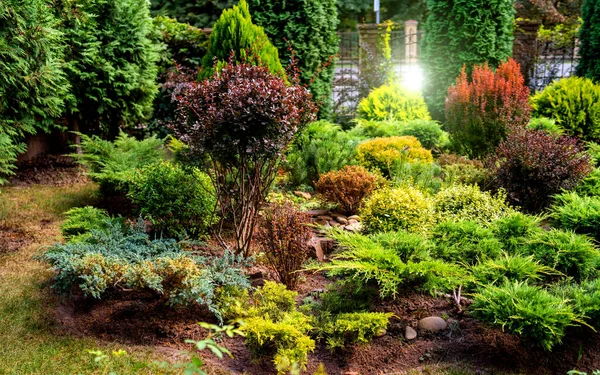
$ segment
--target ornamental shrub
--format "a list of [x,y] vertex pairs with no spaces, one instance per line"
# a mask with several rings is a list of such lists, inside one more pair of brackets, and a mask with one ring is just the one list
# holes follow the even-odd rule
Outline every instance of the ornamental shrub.
[[505,253],[494,259],[488,259],[471,268],[471,271],[477,283],[483,288],[489,285],[499,285],[508,282],[538,282],[546,276],[558,273],[551,268],[540,264],[536,261],[533,256],[511,255]]
[[489,324],[494,325],[520,336],[526,340],[549,351],[557,344],[561,343],[567,328],[576,324],[578,317],[566,299],[554,296],[539,287],[531,286],[526,283],[508,281],[498,286],[488,286],[482,289],[475,295],[472,310],[475,317]]
[[81,235],[87,235],[93,230],[106,230],[113,224],[123,223],[123,219],[111,219],[106,211],[90,206],[83,207],[73,208],[65,213],[65,221],[60,225],[61,233],[66,240],[72,241],[76,238],[82,238]]
[[321,175],[316,185],[316,191],[324,197],[328,201],[338,204],[343,211],[347,213],[356,213],[361,206],[363,200],[371,194],[378,186],[383,184],[382,177],[369,172],[364,167],[358,166],[345,166],[342,170],[329,172]]
[[437,162],[442,168],[442,177],[446,185],[449,186],[457,184],[466,185],[476,185],[483,187],[488,176],[488,173],[481,161],[475,160],[470,160],[466,157],[453,154],[441,154],[438,158]]
[[154,99],[158,92],[157,77],[161,46],[156,40],[156,33],[149,11],[149,2],[134,0],[90,0],[81,2],[62,2],[56,9],[61,19],[68,51],[65,67],[72,89],[73,99],[68,106],[67,120],[73,130],[85,133],[104,134],[113,139],[119,134],[120,129],[136,125],[149,118],[152,113]]
[[358,113],[359,117],[367,120],[384,121],[408,121],[417,119],[426,120],[430,119],[429,113],[427,107],[420,94],[415,92],[410,91],[397,84],[385,84],[371,91],[368,96],[360,101],[358,108]]
[[506,196],[501,190],[498,194],[493,195],[489,192],[482,192],[477,185],[452,185],[444,188],[437,194],[433,197],[433,207],[436,217],[443,221],[473,221],[483,225],[487,225],[515,211],[506,203]]
[[430,199],[420,191],[412,187],[404,187],[406,188],[382,189],[374,192],[364,203],[360,213],[363,225],[368,232],[393,231],[404,229],[410,232],[420,232],[431,226],[433,219],[433,205]]
[[85,295],[100,299],[109,291],[122,288],[136,291],[149,290],[169,300],[171,304],[189,305],[195,303],[205,305],[220,319],[220,312],[213,302],[216,289],[223,287],[233,287],[248,288],[250,284],[242,269],[248,265],[246,261],[226,250],[222,257],[211,260],[193,255],[187,250],[185,244],[168,239],[150,239],[142,222],[134,228],[125,228],[119,223],[107,222],[105,230],[91,230],[89,236],[83,238],[79,241],[54,245],[40,257],[49,263],[56,274],[54,287],[63,292],[69,292],[73,286],[79,286]]
[[563,135],[564,131],[561,127],[556,124],[556,120],[554,119],[543,117],[536,117],[531,119],[527,125],[528,128],[532,130],[542,130],[547,132],[551,134],[559,135]]
[[213,216],[216,203],[215,191],[209,176],[195,168],[184,170],[181,166],[167,162],[162,162],[148,165],[135,171],[129,185],[128,196],[137,207],[141,216],[152,223],[154,232],[173,237],[191,236],[197,238],[206,235],[210,226],[213,222]]
[[298,130],[314,120],[315,109],[310,93],[303,87],[294,85],[290,86],[284,80],[273,75],[264,67],[241,64],[233,65],[229,64],[211,80],[185,83],[177,94],[181,118],[174,126],[176,134],[189,148],[188,154],[192,159],[205,162],[213,172],[218,201],[222,219],[231,215],[235,229],[236,251],[248,255],[259,208],[263,202],[275,177],[280,158]]
[[431,233],[431,239],[435,244],[435,248],[433,252],[434,257],[448,262],[461,263],[466,263],[472,265],[476,264],[487,259],[494,259],[501,255],[503,250],[502,244],[495,238],[493,232],[477,223],[472,221],[459,221],[457,222],[443,222],[435,226]]
[[559,194],[554,197],[554,203],[550,208],[550,216],[554,225],[559,228],[573,231],[582,234],[587,234],[596,238],[596,240],[600,239],[600,197],[596,196],[580,196],[573,192]]
[[585,323],[597,329],[600,328],[600,279],[585,280],[579,284],[571,283],[565,284],[557,284],[550,289],[550,292],[560,298],[568,299],[577,315],[582,318]]
[[210,46],[202,62],[203,69],[199,75],[200,80],[210,78],[215,72],[219,72],[226,63],[241,63],[266,67],[271,74],[284,79],[286,75],[279,58],[279,54],[276,47],[272,45],[263,28],[253,23],[246,0],[242,0],[231,9],[224,10],[212,29],[210,36]]
[[377,138],[363,142],[357,146],[357,159],[360,164],[369,169],[373,169],[378,170],[386,176],[389,176],[393,166],[399,163],[424,162],[427,163],[433,162],[433,157],[430,151],[422,147],[420,142],[414,137],[409,136],[403,137],[393,137]]
[[594,168],[592,172],[583,179],[581,181],[575,188],[574,191],[578,194],[582,196],[600,196],[600,169]]
[[542,217],[527,215],[519,212],[515,212],[492,222],[490,229],[494,232],[494,236],[502,243],[505,250],[510,254],[514,254],[519,253],[529,240],[540,234],[543,230],[541,227]]
[[89,136],[80,134],[81,141],[78,147],[81,152],[72,155],[81,164],[87,168],[88,174],[94,181],[99,183],[101,193],[105,195],[118,194],[126,194],[129,190],[129,184],[133,176],[134,170],[150,164],[161,162],[166,156],[166,151],[163,145],[163,140],[153,137],[140,141],[121,132],[114,142],[104,140],[97,136]]
[[569,77],[554,82],[531,98],[531,103],[533,110],[533,115],[547,117],[555,120],[557,125],[570,135],[578,137],[585,141],[600,141],[600,85],[594,84],[589,78]]
[[529,89],[525,84],[519,65],[514,60],[510,59],[500,65],[495,72],[487,64],[474,67],[469,81],[465,67],[453,86],[449,87],[446,103],[446,127],[450,134],[453,145],[471,157],[480,158],[492,152],[506,136],[510,126],[525,126],[530,119]]
[[442,169],[435,163],[414,162],[416,163],[398,163],[392,167],[389,178],[392,182],[392,186],[399,187],[411,186],[420,189],[421,191],[433,194],[437,193],[441,188],[443,183],[442,178]]
[[550,202],[551,196],[560,192],[564,189],[568,190],[573,188],[587,175],[591,172],[590,157],[584,151],[577,139],[563,136],[557,137],[543,131],[520,128],[514,128],[505,141],[498,146],[496,153],[487,160],[487,164],[490,171],[492,187],[506,190],[508,201],[528,211],[535,212],[547,206]]
[[542,264],[555,269],[560,272],[577,280],[581,280],[593,275],[595,275],[597,268],[600,264],[600,252],[596,248],[590,238],[584,235],[577,234],[571,231],[566,231],[554,229],[548,231],[544,231],[538,234],[529,241],[523,251],[527,254],[531,254],[537,260]]
[[491,2],[484,0],[427,0],[429,13],[425,26],[425,35],[422,44],[422,59],[425,79],[424,96],[429,108],[435,120],[444,120],[444,100],[448,87],[452,85],[460,74],[462,68],[466,65],[468,75],[472,67],[477,64],[487,63],[492,67],[496,67],[512,55],[514,3],[512,0],[495,0]]
[[344,348],[355,343],[364,344],[368,343],[377,335],[385,331],[389,323],[389,319],[395,314],[390,313],[376,312],[354,312],[350,313],[345,313],[321,319],[320,323],[317,330],[317,337],[325,340],[327,347],[332,350]]
[[59,21],[53,14],[46,1],[38,0],[31,1],[13,0],[4,0],[0,9],[0,65],[2,72],[0,76],[0,138],[0,184],[6,182],[4,176],[12,174],[17,157],[21,153],[25,151],[25,146],[22,142],[25,134],[33,134],[38,130],[49,130],[54,124],[53,118],[59,117],[65,111],[65,102],[74,99],[70,94],[70,85],[64,70],[65,49],[64,36],[60,29]]
[[448,134],[442,130],[441,126],[437,121],[418,119],[406,122],[400,130],[400,135],[405,136],[413,136],[419,140],[423,147],[433,150],[441,150],[447,148],[449,144]]
[[272,203],[263,211],[262,219],[255,236],[257,248],[264,253],[269,264],[277,276],[277,280],[293,290],[297,285],[300,268],[310,255],[309,242],[312,236],[311,221],[309,215],[300,211],[289,202]]
[[584,77],[591,79],[595,82],[600,82],[600,59],[599,61],[600,48],[599,44],[600,38],[600,26],[598,23],[600,16],[600,3],[596,0],[584,0],[580,18],[584,19],[580,29],[579,37],[580,59],[576,70],[577,76]]
[[297,134],[286,153],[285,168],[289,171],[293,186],[312,185],[316,183],[322,174],[332,171],[336,171],[355,163],[356,149],[359,141],[342,130],[340,126],[326,121],[318,121],[310,124],[303,130]]
[[299,71],[299,83],[308,87],[313,96],[320,105],[320,118],[326,117],[330,114],[331,106],[332,82],[334,77],[334,66],[333,59],[338,53],[339,42],[337,34],[338,17],[336,4],[336,0],[320,0],[298,1],[276,0],[248,0],[254,22],[264,28],[265,32],[278,50],[285,67],[289,67],[293,58],[297,61],[295,66]]

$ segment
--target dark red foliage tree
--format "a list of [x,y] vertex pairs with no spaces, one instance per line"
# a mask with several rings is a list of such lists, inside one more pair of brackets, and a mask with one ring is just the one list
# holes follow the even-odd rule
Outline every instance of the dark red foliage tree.
[[211,170],[222,218],[218,233],[219,239],[224,219],[228,217],[233,220],[237,252],[248,255],[259,209],[276,174],[276,166],[284,149],[290,142],[296,132],[315,118],[316,108],[308,90],[298,85],[291,85],[270,73],[266,68],[244,64],[234,65],[230,63],[211,79],[200,82],[189,82],[181,85],[174,95],[179,104],[180,120],[174,126],[176,135],[189,146],[189,154],[194,159],[208,162]]
[[552,196],[560,192],[564,189],[571,189],[588,174],[592,171],[589,154],[587,154],[577,138],[553,135],[542,130],[531,130],[524,127],[513,127],[506,140],[499,145],[494,156],[489,157],[486,163],[493,177],[492,183],[496,189],[504,189],[507,193],[510,202],[531,212],[538,211],[548,205]]

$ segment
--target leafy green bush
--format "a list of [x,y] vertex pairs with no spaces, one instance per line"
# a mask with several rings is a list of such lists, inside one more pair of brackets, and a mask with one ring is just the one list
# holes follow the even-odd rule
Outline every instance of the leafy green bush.
[[514,212],[514,209],[509,206],[506,202],[506,196],[502,191],[494,196],[487,192],[482,192],[477,185],[454,185],[443,189],[433,197],[434,210],[436,215],[440,220],[451,221],[471,220],[481,224],[486,225],[494,221]]
[[534,116],[542,116],[554,119],[558,126],[562,128],[571,135],[577,136],[586,141],[600,141],[600,86],[593,83],[590,79],[577,77],[568,77],[555,82],[548,86],[542,91],[533,96],[531,100]]
[[60,227],[63,237],[67,240],[74,240],[76,237],[81,238],[80,236],[88,234],[93,230],[107,230],[111,224],[123,223],[123,219],[111,219],[108,215],[106,211],[90,206],[86,206],[87,207],[73,208],[65,213],[65,220]]
[[433,252],[434,257],[445,261],[459,263],[463,262],[471,265],[476,264],[487,259],[494,259],[501,255],[503,250],[502,244],[494,236],[492,231],[472,221],[459,221],[457,222],[444,222],[439,224],[434,227],[431,233],[431,239],[435,244],[435,248]]
[[475,295],[472,310],[475,317],[485,322],[502,328],[519,335],[530,342],[547,350],[551,350],[553,346],[560,343],[565,334],[565,329],[574,325],[578,318],[566,299],[554,296],[540,288],[517,282],[506,282],[499,286],[490,286],[483,288]]
[[600,196],[600,168],[596,168],[588,175],[575,187],[574,192],[580,195],[585,196]]
[[378,170],[386,176],[389,176],[393,167],[397,164],[401,163],[422,162],[433,162],[433,157],[430,151],[422,147],[420,143],[415,137],[409,136],[391,137],[377,138],[365,141],[359,144],[357,148],[357,159],[359,163],[369,169],[374,169]]
[[598,24],[598,19],[600,12],[599,4],[597,0],[585,0],[581,12],[581,17],[583,20],[579,35],[580,47],[580,59],[576,71],[578,76],[590,78],[596,82],[600,81],[600,69],[599,67],[600,61],[598,57],[600,52],[598,44],[598,40],[600,40],[600,28]]
[[215,191],[209,176],[195,168],[186,171],[179,165],[166,162],[147,165],[135,171],[129,185],[128,196],[138,208],[141,215],[152,222],[154,231],[169,236],[181,236],[190,235],[196,237],[200,237],[206,234],[213,221],[213,215],[216,203]]
[[198,78],[203,79],[209,78],[225,64],[230,60],[233,53],[233,63],[247,63],[253,65],[258,65],[266,67],[273,74],[281,78],[286,76],[285,71],[281,64],[277,48],[271,44],[263,28],[253,23],[246,0],[241,0],[238,5],[224,11],[213,26],[210,36],[210,45],[202,64],[203,69]]
[[587,142],[586,145],[587,153],[590,155],[592,164],[597,168],[600,167],[600,144],[599,144],[595,142]]
[[581,284],[569,283],[565,285],[561,284],[554,285],[550,290],[550,292],[562,298],[568,299],[577,315],[581,317],[586,323],[597,329],[600,328],[600,279],[595,279],[582,282]]
[[555,269],[560,272],[577,280],[581,280],[586,278],[595,274],[600,261],[600,253],[595,247],[591,239],[584,235],[580,235],[570,231],[565,231],[554,229],[539,233],[528,242],[525,252],[532,255],[542,264]]
[[360,213],[361,218],[366,230],[370,232],[387,231],[393,231],[405,229],[411,232],[419,232],[431,226],[433,218],[433,207],[430,199],[417,189],[410,187],[405,188],[385,189],[379,190],[373,193],[364,203]]
[[355,163],[356,150],[359,140],[349,135],[342,130],[340,126],[326,121],[318,121],[310,124],[301,132],[297,135],[288,149],[286,156],[285,167],[290,173],[293,186],[306,185],[313,185],[322,174],[332,171],[336,171]]
[[339,171],[333,171],[326,173],[321,176],[316,184],[316,191],[320,194],[329,202],[339,205],[340,209],[347,213],[356,213],[360,207],[364,199],[370,195],[374,190],[385,182],[381,176],[370,172],[361,166],[347,166]]
[[150,240],[142,223],[131,229],[124,229],[122,224],[107,221],[106,230],[91,230],[89,235],[79,241],[54,245],[42,255],[42,259],[48,261],[56,274],[54,287],[63,292],[67,292],[77,285],[86,295],[100,299],[110,290],[118,288],[126,288],[134,290],[149,290],[168,299],[170,303],[186,305],[196,303],[206,305],[210,311],[220,318],[220,312],[213,301],[217,287],[235,287],[248,288],[250,284],[241,267],[248,265],[245,260],[226,251],[222,257],[210,260],[190,254],[183,244],[167,239]]
[[329,349],[343,348],[354,343],[368,343],[378,334],[385,331],[389,323],[389,319],[394,315],[392,313],[372,312],[355,312],[351,313],[345,313],[333,316],[328,319],[323,319],[318,326],[317,336],[323,340],[324,338]]
[[582,234],[587,234],[596,238],[597,240],[600,239],[600,197],[580,196],[575,193],[565,193],[555,196],[555,203],[550,209],[550,215],[554,225],[560,228],[573,231]]
[[502,284],[506,281],[511,282],[535,282],[541,280],[544,276],[556,274],[556,271],[549,267],[542,265],[535,261],[533,256],[512,255],[506,254],[495,259],[488,259],[471,268],[471,271],[476,282],[485,288],[485,285],[495,285]]
[[103,194],[127,193],[130,181],[136,168],[141,168],[147,165],[160,162],[166,157],[166,152],[163,146],[163,141],[154,137],[139,141],[121,132],[114,142],[104,140],[97,136],[90,136],[81,134],[81,142],[79,146],[82,153],[72,154],[81,164],[87,168],[89,176],[98,183]]
[[[377,244],[387,249],[392,251],[404,262],[417,262],[429,260],[431,252],[434,248],[434,244],[420,234],[412,233],[402,230],[397,231],[387,232],[380,232],[370,235],[369,238]],[[358,236],[354,236],[354,238],[359,238]]]
[[315,349],[315,342],[307,335],[313,328],[309,317],[302,314],[295,309],[295,302],[296,292],[287,291],[284,285],[267,281],[264,286],[256,291],[254,297],[254,306],[248,313],[249,317],[244,318],[244,325],[240,328],[246,334],[246,344],[253,355],[258,358],[271,356],[279,374],[287,373],[293,363],[298,363],[301,367],[305,367],[308,360],[308,353]]
[[372,307],[378,291],[374,288],[362,285],[358,285],[352,280],[345,280],[343,279],[328,285],[327,291],[319,296],[320,302],[318,309],[332,314],[347,313],[365,311],[369,311]]
[[534,130],[542,130],[548,133],[557,135],[561,135],[565,132],[561,127],[556,124],[556,120],[551,118],[541,117],[536,117],[531,119],[527,125],[528,128]]
[[406,136],[413,136],[419,140],[423,147],[430,149],[435,149],[440,150],[448,147],[450,141],[447,133],[443,131],[441,126],[438,122],[424,119],[419,119],[415,120],[409,121],[401,128],[399,135]]
[[494,235],[503,245],[504,249],[511,254],[515,254],[521,251],[521,247],[525,246],[530,239],[543,232],[543,230],[540,226],[542,219],[541,217],[528,215],[519,212],[515,212],[504,217],[494,221],[490,227],[494,233]]
[[412,92],[397,84],[384,84],[384,85],[371,91],[367,97],[361,100],[358,107],[358,113],[359,117],[367,120],[386,121],[408,121],[417,119],[426,120],[430,119],[426,104],[419,93]]
[[472,185],[476,184],[480,186],[484,185],[485,181],[488,176],[488,173],[481,161],[475,160],[470,160],[466,157],[453,154],[441,154],[438,158],[437,162],[442,168],[442,177],[446,185],[449,186],[457,184],[464,185]]
[[443,184],[442,177],[442,168],[436,163],[417,162],[409,163],[401,162],[395,164],[390,171],[390,178],[394,187],[405,187],[410,186],[415,187],[424,192],[435,194],[441,189]]
[[460,266],[437,260],[427,260],[416,262],[411,261],[403,262],[400,254],[368,237],[349,233],[337,229],[328,234],[339,243],[341,250],[334,255],[329,263],[314,264],[307,267],[308,270],[327,272],[332,276],[341,276],[351,279],[362,287],[366,286],[373,281],[378,287],[381,298],[391,297],[395,298],[401,288],[416,288],[434,294],[438,291],[448,291],[468,282],[469,278],[466,270]]

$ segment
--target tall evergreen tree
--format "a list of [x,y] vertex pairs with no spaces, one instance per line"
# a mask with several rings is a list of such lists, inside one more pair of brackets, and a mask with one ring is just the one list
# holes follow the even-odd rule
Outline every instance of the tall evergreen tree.
[[42,0],[0,0],[0,183],[4,181],[2,176],[11,173],[18,153],[24,151],[24,146],[21,142],[24,135],[35,133],[37,129],[47,130],[54,125],[54,118],[61,115],[65,107],[65,101],[69,99],[69,83],[63,70],[64,49],[63,34],[57,29],[58,23],[46,1]]
[[334,71],[333,57],[338,53],[338,38],[336,33],[338,22],[336,0],[249,0],[251,12],[254,22],[263,27],[272,42],[277,48],[284,64],[288,65],[291,60],[292,50],[295,55],[300,73],[300,83],[308,86],[316,101],[321,103],[321,115],[326,117],[329,112]]
[[582,9],[582,14],[583,24],[580,31],[580,61],[577,70],[577,75],[589,78],[596,82],[600,82],[600,0],[586,0]]
[[428,104],[432,117],[438,120],[444,120],[444,100],[448,87],[452,85],[461,72],[463,65],[467,67],[469,74],[474,65],[487,63],[494,68],[507,59],[512,53],[514,4],[514,0],[428,0],[429,14],[425,27],[425,34],[422,45],[422,58],[425,75],[424,96]]

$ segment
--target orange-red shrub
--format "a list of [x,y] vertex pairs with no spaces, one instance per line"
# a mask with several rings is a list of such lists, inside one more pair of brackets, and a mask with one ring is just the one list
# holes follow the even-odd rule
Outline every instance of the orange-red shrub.
[[361,166],[345,166],[342,170],[329,172],[321,176],[316,185],[316,190],[328,201],[339,204],[341,209],[348,213],[353,213],[357,212],[364,198],[371,194],[376,187],[381,177],[369,172],[367,169]]
[[526,86],[518,63],[510,59],[498,67],[495,71],[486,65],[480,66],[475,66],[470,81],[467,76],[465,66],[455,85],[449,88],[446,103],[446,125],[454,143],[464,153],[472,157],[481,157],[491,153],[500,142],[505,139],[509,126],[525,126],[530,119],[529,88]]

